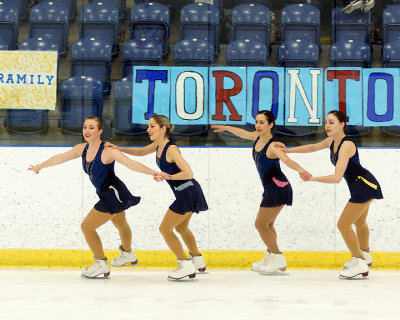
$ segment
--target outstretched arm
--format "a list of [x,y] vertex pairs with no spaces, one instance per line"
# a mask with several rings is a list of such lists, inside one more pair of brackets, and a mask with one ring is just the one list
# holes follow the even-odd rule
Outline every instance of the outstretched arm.
[[332,141],[332,138],[326,138],[324,140],[314,144],[309,144],[301,146],[286,148],[283,150],[287,153],[307,153],[314,152],[327,148],[329,148]]
[[41,169],[61,164],[68,161],[75,159],[81,156],[83,151],[83,149],[86,144],[87,143],[83,143],[75,146],[67,152],[63,153],[53,156],[44,162],[34,166],[32,165],[27,169],[33,171],[37,174],[38,174]]
[[119,150],[125,153],[135,156],[143,156],[147,155],[156,151],[156,146],[157,146],[155,142],[152,143],[144,147],[123,147],[119,148]]
[[336,184],[340,182],[342,179],[348,164],[349,160],[355,153],[355,146],[352,142],[348,141],[345,141],[340,149],[339,154],[339,158],[335,168],[335,173],[332,175],[317,177],[312,177],[308,180],[313,181],[325,183],[332,183]]
[[153,175],[153,177],[157,175],[157,172],[140,163],[129,158],[123,154],[119,150],[110,148],[106,148],[108,149],[105,149],[105,157],[107,162],[111,160],[111,161],[114,160],[122,164],[128,168],[134,171],[146,174]]
[[[289,158],[284,151],[280,148],[273,145],[272,145],[267,149],[271,149],[272,154],[279,158],[283,163],[293,170],[297,171],[302,179],[305,180],[309,180],[311,176],[311,174],[304,169],[296,162]],[[267,154],[268,152],[270,150],[267,150]]]
[[230,126],[220,125],[212,125],[211,128],[213,128],[215,133],[227,131],[243,139],[251,140],[253,141],[257,138],[258,134],[256,131],[252,132],[242,129]]

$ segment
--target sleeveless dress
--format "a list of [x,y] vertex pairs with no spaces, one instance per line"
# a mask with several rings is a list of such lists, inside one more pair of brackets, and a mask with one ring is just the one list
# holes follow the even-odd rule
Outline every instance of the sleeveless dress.
[[[197,213],[208,210],[208,206],[200,185],[195,179],[189,179],[187,180],[166,180],[175,195],[176,199],[170,206],[169,209],[174,212],[182,215],[188,212],[195,212]],[[171,175],[181,172],[176,163],[169,163],[166,159],[166,154],[169,147],[174,144],[170,140],[165,146],[159,159],[156,155],[156,161],[161,171]]]
[[[380,185],[374,176],[366,169],[362,167],[359,160],[359,156],[357,146],[356,151],[354,155],[350,158],[348,163],[343,177],[344,177],[347,183],[351,196],[349,202],[356,203],[364,203],[372,199],[382,199],[383,197]],[[345,136],[341,141],[335,154],[334,149],[334,142],[333,140],[330,146],[330,157],[332,163],[335,167],[338,160],[339,154],[340,149],[344,141],[350,141],[355,144],[349,137]]]
[[293,192],[290,183],[281,170],[279,159],[271,159],[266,156],[266,152],[270,144],[275,140],[270,139],[266,144],[261,151],[258,152],[254,149],[260,137],[255,140],[253,147],[253,157],[264,189],[262,203],[261,201],[260,207],[275,207],[283,205],[292,205]]
[[107,164],[103,164],[101,160],[101,156],[104,149],[104,142],[102,142],[93,161],[89,162],[86,161],[86,156],[89,144],[86,145],[82,154],[82,163],[84,172],[88,174],[91,181],[95,188],[100,200],[95,204],[94,208],[99,211],[112,214],[121,212],[132,206],[137,205],[140,201],[140,197],[133,196],[122,181],[115,175],[114,168],[114,162]]

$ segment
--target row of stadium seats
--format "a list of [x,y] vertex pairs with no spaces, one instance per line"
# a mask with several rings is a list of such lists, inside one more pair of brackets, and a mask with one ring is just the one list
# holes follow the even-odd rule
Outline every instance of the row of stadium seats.
[[[181,11],[180,30],[180,42],[176,43],[175,65],[187,65],[194,63],[205,65],[214,65],[214,58],[209,54],[211,50],[216,56],[219,51],[218,31],[220,18],[218,7],[204,3],[193,3],[183,7]],[[318,66],[320,17],[319,9],[309,4],[293,4],[282,9],[282,41],[279,51],[279,64],[285,66],[294,57],[298,57],[301,65]],[[246,59],[241,59],[243,49],[247,53],[261,52],[255,58],[254,65],[265,65],[269,52],[270,28],[270,9],[259,3],[244,3],[235,7],[232,12],[232,37],[234,44],[228,48],[229,56],[226,63],[233,65],[237,59],[240,66],[253,61],[245,55]],[[126,43],[134,55],[133,60],[140,64],[140,57],[145,62],[150,49],[156,51],[148,61],[152,65],[158,65],[169,52],[169,8],[153,1],[134,5],[131,11],[130,30],[132,42]],[[340,57],[346,57],[350,64],[357,63],[365,67],[370,66],[370,53],[367,47],[370,43],[370,13],[365,14],[358,11],[345,15],[341,13],[341,7],[335,7],[332,12],[332,30],[333,40],[331,65],[347,63]],[[68,21],[71,17],[70,12],[74,10],[75,1],[42,1],[31,8],[29,24],[29,38],[53,39],[56,43],[60,54],[66,54],[68,47]],[[81,8],[80,29],[80,38],[92,38],[109,42],[112,46],[112,55],[118,54],[118,21],[124,8],[124,1],[119,1],[120,9],[112,3],[92,2]],[[0,6],[0,48],[16,50],[18,34],[18,8],[11,3],[2,2]],[[388,48],[382,64],[391,64],[390,60],[398,60],[392,54],[398,46],[391,42],[400,40],[400,5],[386,7],[384,14],[384,38]],[[162,57],[158,53],[158,44],[162,44]],[[298,52],[305,54],[302,58],[298,56]],[[237,44],[236,40],[243,40]],[[347,51],[353,53],[348,56]]]

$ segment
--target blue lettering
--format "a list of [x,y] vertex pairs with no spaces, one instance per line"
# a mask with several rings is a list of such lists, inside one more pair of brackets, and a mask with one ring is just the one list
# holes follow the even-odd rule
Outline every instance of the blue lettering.
[[41,82],[41,75],[36,76],[38,77],[38,80],[37,84],[40,84],[38,85],[43,84],[45,83],[43,82]]
[[8,74],[8,77],[6,83],[12,83],[13,85],[14,81],[13,78],[13,74]]
[[149,111],[144,114],[147,121],[149,119],[153,116],[154,112],[154,100],[155,84],[157,80],[161,80],[163,83],[167,83],[168,75],[168,70],[137,70],[136,79],[136,83],[142,83],[143,80],[149,80],[148,93],[148,110]]
[[22,77],[20,74],[17,74],[17,81],[18,85],[19,83],[23,83],[26,84],[26,75],[25,73]]
[[[391,74],[376,72],[378,73],[371,73],[368,82],[368,89],[367,112],[367,116],[369,120],[376,122],[385,122],[393,120],[394,112],[394,80]],[[386,113],[382,115],[378,115],[375,110],[375,84],[377,80],[385,80],[387,84],[387,106],[386,104],[387,109]]]
[[54,77],[55,76],[52,76],[46,75],[46,77],[48,81],[48,85],[50,86],[53,84],[51,83]]
[[277,117],[279,101],[278,102],[279,94],[278,96],[279,90],[279,82],[278,73],[271,71],[260,71],[255,74],[254,78],[253,87],[252,113],[252,114],[255,119],[259,110],[259,106],[260,82],[262,78],[267,78],[271,79],[273,84],[272,91],[272,103],[271,112]]

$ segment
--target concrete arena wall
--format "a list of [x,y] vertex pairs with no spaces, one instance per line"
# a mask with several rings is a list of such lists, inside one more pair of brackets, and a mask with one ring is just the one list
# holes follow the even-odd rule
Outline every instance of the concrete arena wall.
[[[68,259],[71,266],[83,264],[91,257],[80,229],[80,223],[97,200],[97,195],[87,176],[83,173],[79,159],[54,167],[44,169],[37,175],[27,170],[29,165],[38,163],[57,153],[65,152],[70,147],[0,147],[1,161],[0,171],[2,200],[0,204],[0,265],[58,265],[59,253]],[[197,238],[200,250],[206,253],[210,265],[219,266],[240,267],[261,256],[265,247],[253,225],[262,195],[262,187],[251,156],[251,148],[208,147],[204,148],[181,148],[182,154],[192,167],[196,178],[203,187],[210,209],[192,218],[191,227]],[[282,250],[292,257],[294,267],[325,267],[318,264],[322,255],[332,260],[332,267],[350,256],[342,254],[347,249],[336,227],[336,221],[350,196],[345,181],[335,185],[301,181],[297,174],[282,164],[282,169],[291,181],[294,192],[293,206],[284,208],[276,223],[279,244]],[[374,174],[380,183],[384,194],[384,199],[372,203],[368,221],[371,232],[371,249],[382,256],[381,266],[385,267],[384,261],[391,261],[389,267],[400,267],[400,198],[398,194],[400,188],[399,175],[400,149],[384,149],[367,148],[359,150],[362,164]],[[117,163],[116,172],[133,193],[142,197],[141,203],[127,211],[127,217],[133,232],[133,249],[143,253],[143,266],[169,266],[174,260],[157,228],[173,198],[173,193],[165,182],[157,183],[149,176],[133,172]],[[311,154],[294,154],[289,156],[315,175],[326,175],[332,173],[334,169],[329,160],[329,150],[324,150]],[[106,250],[118,249],[119,239],[117,231],[110,222],[98,230]],[[157,170],[153,154],[148,156],[133,158]],[[28,262],[33,259],[35,263]]]

